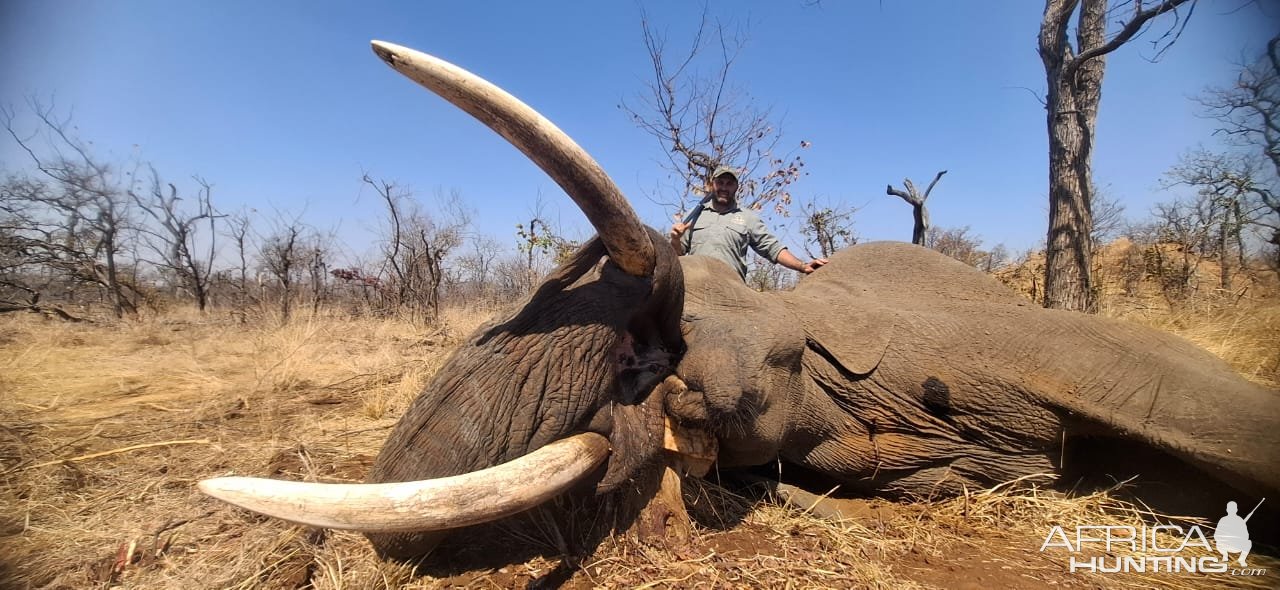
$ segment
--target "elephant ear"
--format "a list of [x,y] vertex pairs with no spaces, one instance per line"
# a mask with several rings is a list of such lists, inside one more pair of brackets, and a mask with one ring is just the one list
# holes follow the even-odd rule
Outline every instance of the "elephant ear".
[[893,337],[897,321],[894,312],[872,301],[829,293],[828,289],[818,288],[790,294],[786,299],[793,313],[800,317],[806,336],[808,348],[828,359],[852,375],[861,376],[872,372],[883,357]]

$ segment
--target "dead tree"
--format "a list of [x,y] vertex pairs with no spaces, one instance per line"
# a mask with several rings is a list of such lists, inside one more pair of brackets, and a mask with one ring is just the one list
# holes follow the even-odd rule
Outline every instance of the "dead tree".
[[[211,185],[199,176],[194,179],[199,186],[193,211],[183,210],[180,204],[183,200],[175,184],[162,182],[155,168],[151,167],[151,188],[146,197],[134,190],[128,191],[135,203],[157,224],[158,228],[142,228],[142,233],[148,237],[147,243],[160,259],[152,262],[162,273],[175,277],[179,286],[193,297],[200,312],[204,312],[209,304],[209,287],[216,250],[216,219],[226,216],[216,213],[211,203]],[[198,225],[202,222],[208,222],[207,247],[204,253],[198,252]]]
[[[1264,54],[1253,63],[1242,67],[1233,86],[1211,90],[1199,100],[1209,114],[1221,124],[1216,133],[1225,135],[1230,143],[1252,150],[1272,166],[1271,179],[1280,178],[1280,34],[1268,42]],[[1263,237],[1271,246],[1269,261],[1275,270],[1280,270],[1280,194],[1275,189],[1275,185],[1262,182],[1259,167],[1249,161],[1249,170],[1238,171],[1234,176],[1251,178],[1250,191],[1259,207],[1250,223],[1267,233]]]
[[[1047,0],[1038,37],[1038,49],[1046,72],[1047,86],[1046,106],[1049,143],[1049,223],[1046,250],[1045,307],[1096,313],[1097,299],[1092,278],[1091,161],[1106,56],[1134,38],[1156,17],[1172,11],[1177,17],[1162,40],[1166,47],[1175,40],[1186,20],[1174,10],[1192,0],[1162,0],[1154,3],[1126,0],[1109,9],[1107,0]],[[1074,47],[1067,34],[1073,13],[1077,15]],[[1107,20],[1120,20],[1120,29],[1108,39]]]
[[449,254],[462,243],[463,231],[470,222],[461,208],[459,195],[455,193],[444,199],[453,213],[451,223],[441,224],[410,205],[411,193],[392,182],[373,179],[366,173],[362,180],[374,189],[387,208],[387,238],[383,245],[383,272],[384,282],[394,295],[395,306],[406,310],[416,319],[439,320],[441,292],[446,270],[444,263]]
[[1234,85],[1224,88],[1213,89],[1198,99],[1210,115],[1218,120],[1221,125],[1217,132],[1225,135],[1238,145],[1258,147],[1280,176],[1280,34],[1270,40],[1263,55],[1253,63],[1243,66]]
[[411,279],[422,288],[417,289],[422,293],[425,310],[432,321],[438,321],[440,317],[441,286],[445,274],[444,261],[451,251],[461,243],[461,234],[449,228],[438,228],[428,218],[416,215],[412,220],[413,237],[407,248],[406,266],[410,271]]
[[84,321],[56,305],[42,302],[44,293],[55,288],[63,279],[63,273],[55,271],[61,262],[53,232],[40,222],[32,210],[34,202],[30,198],[30,193],[42,186],[20,178],[11,178],[0,186],[0,313],[28,311],[75,322]]
[[1090,191],[1092,219],[1090,232],[1091,242],[1095,247],[1106,244],[1119,236],[1125,225],[1125,208],[1121,201],[1095,185]]
[[306,263],[307,254],[304,243],[304,233],[307,229],[298,218],[290,220],[278,220],[274,231],[262,241],[259,256],[263,268],[276,280],[279,287],[279,301],[282,324],[287,324],[291,318],[293,301],[296,295],[296,285],[299,271]]
[[1217,256],[1220,267],[1220,288],[1227,291],[1232,290],[1231,269],[1232,264],[1243,267],[1245,258],[1244,228],[1251,223],[1271,229],[1274,236],[1280,228],[1268,218],[1277,212],[1269,207],[1268,201],[1272,193],[1263,178],[1261,166],[1256,160],[1245,155],[1208,152],[1202,149],[1184,156],[1179,164],[1169,171],[1166,185],[1185,185],[1199,189],[1195,206],[1212,236],[1212,251]]
[[1157,278],[1165,297],[1171,304],[1186,297],[1198,289],[1199,283],[1197,279],[1199,265],[1205,253],[1211,249],[1212,220],[1211,199],[1207,199],[1202,198],[1191,201],[1178,200],[1168,203],[1159,203],[1154,206],[1154,237],[1146,255],[1146,266],[1149,272]]
[[1009,253],[1007,247],[1002,243],[995,246],[987,253],[983,260],[982,270],[989,274],[994,273],[996,269],[1004,265],[1009,260]]
[[924,246],[952,258],[979,269],[990,258],[990,254],[982,249],[982,238],[971,233],[971,227],[965,226],[960,228],[931,227],[926,233]]
[[472,301],[492,302],[496,296],[495,280],[496,276],[497,260],[502,249],[498,241],[491,237],[477,235],[469,239],[471,250],[458,258],[458,265],[463,274],[463,280],[467,288],[460,294]]
[[923,196],[918,192],[915,186],[909,178],[904,179],[905,192],[896,189],[891,185],[887,185],[886,194],[892,196],[898,196],[913,207],[913,227],[912,244],[925,245],[927,233],[930,226],[930,221],[925,203],[940,178],[948,172],[945,170],[938,172],[927,188]]
[[15,113],[10,110],[0,110],[5,128],[20,148],[28,154],[45,182],[31,180],[18,198],[25,199],[32,224],[24,235],[29,247],[37,249],[44,264],[65,274],[75,282],[97,285],[108,300],[115,317],[136,313],[141,290],[123,276],[121,254],[126,250],[133,226],[133,210],[127,195],[127,188],[113,168],[92,155],[85,143],[71,133],[69,120],[55,120],[53,109],[31,100],[29,104],[50,147],[48,156],[37,152],[34,140],[40,133],[23,136],[15,128]]
[[[794,149],[779,155],[782,131],[769,110],[757,107],[743,89],[733,83],[732,70],[745,43],[743,35],[729,31],[720,22],[712,26],[704,9],[698,29],[686,52],[676,54],[668,50],[666,38],[655,32],[643,11],[641,25],[644,44],[652,64],[652,79],[634,107],[625,103],[620,106],[640,128],[658,140],[668,158],[663,166],[680,179],[680,193],[677,200],[661,203],[682,211],[688,209],[690,197],[699,198],[707,192],[708,176],[717,167],[724,164],[742,170],[738,198],[741,205],[759,210],[771,205],[777,212],[785,212],[791,203],[790,185],[803,175],[804,162]],[[718,50],[718,55],[708,60],[704,55],[710,46]],[[809,143],[801,140],[798,149],[808,148]]]
[[307,276],[311,292],[311,309],[313,315],[318,313],[322,305],[329,297],[328,271],[330,252],[326,244],[333,243],[334,239],[325,239],[315,235],[305,249],[303,258],[306,265]]
[[393,304],[397,307],[404,305],[413,298],[413,283],[407,279],[407,271],[403,268],[401,252],[405,239],[405,231],[402,218],[403,201],[412,195],[390,182],[380,179],[376,181],[367,173],[362,176],[362,182],[370,186],[384,203],[387,209],[387,235],[382,247],[385,282],[392,285],[394,300]]
[[231,239],[236,249],[238,264],[235,282],[236,294],[236,306],[239,311],[243,312],[251,298],[248,287],[248,256],[251,245],[250,241],[251,221],[248,211],[242,210],[228,217],[226,224],[226,236]]

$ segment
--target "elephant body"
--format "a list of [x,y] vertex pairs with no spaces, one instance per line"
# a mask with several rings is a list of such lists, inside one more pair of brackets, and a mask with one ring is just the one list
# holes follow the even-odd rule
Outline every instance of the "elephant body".
[[686,410],[686,421],[712,425],[723,441],[722,459],[731,464],[757,464],[780,458],[833,477],[851,488],[867,492],[921,496],[957,493],[1039,473],[1059,473],[1073,467],[1070,441],[1083,437],[1115,438],[1162,452],[1249,494],[1280,490],[1280,395],[1241,379],[1227,364],[1176,336],[1111,319],[1036,307],[984,273],[922,247],[899,243],[874,243],[847,248],[790,293],[754,293],[713,260],[682,258],[686,282],[685,331],[688,350],[677,370],[695,396],[705,397],[706,416]]
[[[980,489],[1029,475],[1061,473],[1073,467],[1070,441],[1084,437],[1110,438],[1171,455],[1186,465],[1188,482],[1207,473],[1239,491],[1264,495],[1280,489],[1276,452],[1280,438],[1277,393],[1244,381],[1223,362],[1180,338],[1126,322],[1036,307],[987,275],[928,249],[903,243],[874,243],[847,248],[791,292],[761,293],[748,288],[724,262],[696,256],[659,256],[662,279],[645,285],[613,268],[598,243],[591,242],[510,315],[483,327],[455,353],[399,422],[375,463],[370,482],[404,481],[466,473],[512,459],[578,431],[608,435],[614,453],[595,490],[605,492],[625,485],[660,449],[663,415],[717,436],[720,468],[758,465],[781,460],[824,475],[850,491],[887,496],[938,497]],[[397,558],[420,554],[443,534],[369,534],[380,553]],[[686,386],[679,391],[649,390],[673,370]],[[636,369],[623,358],[628,356],[665,359]],[[673,297],[654,297],[682,284]]]

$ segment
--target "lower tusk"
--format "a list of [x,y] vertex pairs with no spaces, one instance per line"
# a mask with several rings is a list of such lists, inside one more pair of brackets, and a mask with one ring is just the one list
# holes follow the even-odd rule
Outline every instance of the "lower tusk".
[[527,455],[500,465],[461,475],[422,481],[371,484],[326,484],[243,477],[227,477],[204,480],[198,484],[201,491],[213,497],[249,510],[303,525],[368,532],[406,532],[443,530],[484,523],[518,513],[548,501],[573,486],[592,471],[610,453],[607,438],[593,433],[582,433],[547,445]]

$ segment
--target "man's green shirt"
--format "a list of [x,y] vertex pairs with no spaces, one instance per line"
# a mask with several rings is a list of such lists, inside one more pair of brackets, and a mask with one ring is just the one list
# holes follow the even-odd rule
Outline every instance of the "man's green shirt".
[[725,213],[718,213],[710,202],[700,205],[702,209],[693,225],[682,237],[682,243],[687,254],[707,256],[723,261],[736,271],[745,282],[746,274],[746,252],[748,246],[772,263],[776,263],[780,252],[785,248],[765,227],[762,221],[754,211],[742,209],[736,206]]

